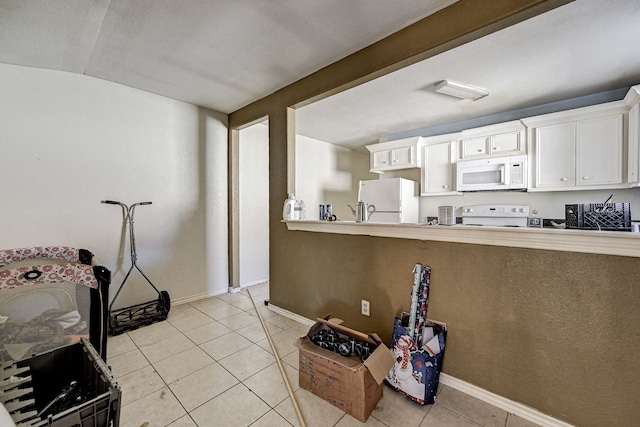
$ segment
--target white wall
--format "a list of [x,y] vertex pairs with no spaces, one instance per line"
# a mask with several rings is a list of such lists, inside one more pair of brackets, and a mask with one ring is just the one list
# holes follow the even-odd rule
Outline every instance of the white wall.
[[[135,224],[138,264],[160,290],[168,290],[173,302],[196,296],[226,292],[228,285],[227,224],[227,121],[226,115],[98,79],[68,73],[0,64],[0,144],[2,148],[0,163],[1,200],[0,247],[9,248],[42,245],[66,245],[91,250],[102,264],[112,270],[111,298],[130,265],[128,240],[123,232],[120,207],[99,203],[103,199],[116,199],[128,204],[140,201],[153,201],[152,206],[140,206],[135,213]],[[114,308],[155,299],[156,293],[133,273]]]
[[269,281],[269,149],[268,122],[254,125],[239,131],[239,282],[241,287]]
[[377,179],[379,175],[369,173],[369,158],[368,154],[351,150],[322,141],[297,134],[295,147],[296,159],[295,175],[296,198],[305,202],[307,210],[306,218],[312,220],[319,220],[319,204],[332,204],[334,213],[339,219],[352,221],[354,218],[347,204],[355,207],[358,192],[359,180],[370,179]]

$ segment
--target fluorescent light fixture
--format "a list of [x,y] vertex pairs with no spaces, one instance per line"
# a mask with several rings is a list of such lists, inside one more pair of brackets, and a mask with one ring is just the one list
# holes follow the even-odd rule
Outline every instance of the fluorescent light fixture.
[[449,80],[444,80],[435,86],[435,91],[444,94],[459,98],[472,100],[474,101],[486,96],[490,93],[485,89]]

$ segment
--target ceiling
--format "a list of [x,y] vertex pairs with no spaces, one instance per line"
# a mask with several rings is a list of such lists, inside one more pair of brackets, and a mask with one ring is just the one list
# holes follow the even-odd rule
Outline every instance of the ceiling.
[[[0,0],[0,63],[65,71],[95,77],[226,113],[234,111],[379,40],[455,2],[451,0],[396,0],[390,8],[390,0],[135,0],[56,0],[55,5],[41,0]],[[640,3],[636,0],[579,0],[421,62],[297,110],[296,131],[301,134],[340,145],[361,149],[364,145],[392,135],[606,91],[640,83],[640,24]],[[433,92],[433,86],[446,78],[489,89],[490,95],[477,101],[460,100]]]
[[[640,2],[636,0],[617,0],[613,3],[600,0],[578,0],[426,60],[297,110],[296,132],[301,134],[343,146],[362,149],[362,145],[405,132],[497,114],[631,86],[640,83]],[[434,92],[434,86],[445,78],[484,88],[490,92],[489,96],[476,101],[462,100]]]
[[375,42],[455,2],[455,0],[396,0],[390,8],[388,0],[69,0],[0,0],[0,63],[72,72],[107,80],[226,113],[230,113]]

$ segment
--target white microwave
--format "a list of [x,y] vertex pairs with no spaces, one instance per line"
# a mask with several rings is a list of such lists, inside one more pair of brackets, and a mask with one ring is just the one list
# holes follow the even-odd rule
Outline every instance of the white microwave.
[[523,190],[527,188],[527,159],[526,155],[513,156],[462,161],[457,162],[457,191],[511,190]]

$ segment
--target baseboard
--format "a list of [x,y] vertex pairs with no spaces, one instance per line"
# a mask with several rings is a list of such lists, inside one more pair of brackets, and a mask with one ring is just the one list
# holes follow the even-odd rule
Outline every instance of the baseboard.
[[[574,427],[573,425],[559,420],[530,407],[498,395],[442,372],[439,377],[441,383],[490,404],[538,425],[549,427]],[[299,315],[290,311],[269,303],[267,308],[276,313],[311,327],[316,321]],[[178,300],[171,303],[174,305],[191,302],[201,299],[227,293],[225,290],[218,291]],[[234,288],[230,287],[228,292],[239,292],[241,288]]]
[[263,279],[254,281],[244,283],[239,286],[244,289],[244,288],[249,287],[256,285],[267,283],[269,282],[269,279]]
[[[493,393],[469,383],[449,375],[445,373],[441,373],[440,378],[441,383],[490,404],[538,425],[548,427],[574,427],[574,426],[545,414],[535,409]],[[267,307],[275,312],[298,322],[311,326],[316,322],[287,310],[271,304]]]
[[269,303],[268,305],[268,309],[274,312],[296,321],[303,324],[310,326],[314,325],[315,321],[299,315],[297,314]]
[[194,302],[199,300],[224,294],[228,293],[228,289],[220,289],[220,290],[204,293],[189,297],[177,299],[178,300],[171,300],[171,306],[177,305]]
[[533,408],[498,395],[474,385],[444,373],[440,373],[440,380],[441,383],[492,405],[531,422],[541,426],[552,427],[574,427],[574,426],[543,413]]

